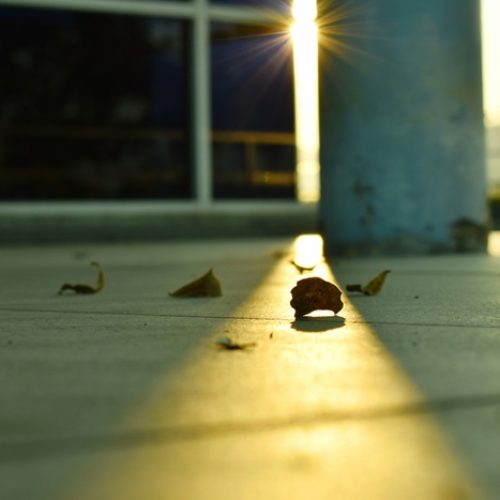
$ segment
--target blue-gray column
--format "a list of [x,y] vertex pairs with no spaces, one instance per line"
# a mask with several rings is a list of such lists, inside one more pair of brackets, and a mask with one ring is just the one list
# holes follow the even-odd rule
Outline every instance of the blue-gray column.
[[420,253],[450,251],[483,250],[486,237],[487,210],[482,95],[480,20],[480,2],[476,0],[359,0],[355,9],[351,0],[331,0],[324,13],[347,6],[352,16],[344,21],[354,36],[341,39],[355,50],[345,50],[341,57],[323,49],[320,58],[321,179],[322,183],[321,220],[327,253]]

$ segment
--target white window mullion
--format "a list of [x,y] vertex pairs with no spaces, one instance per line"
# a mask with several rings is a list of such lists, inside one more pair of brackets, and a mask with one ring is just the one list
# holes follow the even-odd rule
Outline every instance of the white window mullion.
[[207,0],[194,0],[196,9],[193,21],[192,70],[192,113],[193,141],[192,145],[194,166],[194,185],[196,201],[201,208],[208,208],[212,203],[212,154],[211,131],[211,82],[210,59],[210,20],[208,15]]
[[207,1],[201,2],[197,0],[192,1],[166,0],[0,0],[0,5],[38,8],[74,10],[96,12],[139,15],[155,15],[176,18],[193,18],[203,3],[205,14],[212,20],[249,23],[258,22],[283,22],[283,14],[277,13],[271,10],[234,6],[211,4]]
[[194,0],[187,2],[171,0],[38,0],[0,0],[0,5],[4,5],[75,10],[140,15],[152,15],[183,19],[192,21],[190,74],[191,126],[191,144],[193,169],[192,182],[195,206],[204,209],[213,207],[213,192],[212,133],[211,85],[210,38],[210,20],[248,23],[257,22],[270,22],[283,21],[283,15],[269,10],[212,4],[210,0]]
[[192,18],[195,7],[191,2],[182,2],[174,1],[164,2],[152,0],[131,1],[113,0],[0,0],[0,5],[6,5],[11,6],[54,9],[63,9],[83,11],[122,14],[167,16],[175,18]]

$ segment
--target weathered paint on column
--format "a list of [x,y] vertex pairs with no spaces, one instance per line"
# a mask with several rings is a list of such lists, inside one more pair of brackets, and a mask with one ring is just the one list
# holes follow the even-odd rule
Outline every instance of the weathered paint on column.
[[422,253],[440,251],[483,250],[485,245],[487,216],[481,63],[480,8],[479,0],[421,0],[410,2],[399,0],[358,0],[359,9],[352,9],[352,1],[336,0],[330,2],[324,13],[350,3],[349,12],[356,12],[345,22],[356,26],[356,37],[342,39],[357,50],[345,53],[345,60],[325,50],[321,51],[320,68],[321,162],[322,178],[321,220],[327,253]]

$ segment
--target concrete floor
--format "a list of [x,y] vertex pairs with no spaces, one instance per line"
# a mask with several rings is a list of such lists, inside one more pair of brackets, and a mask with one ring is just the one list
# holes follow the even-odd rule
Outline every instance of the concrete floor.
[[[303,247],[288,240],[245,240],[155,244],[10,247],[0,252],[0,498],[8,500],[305,499],[500,499],[500,256],[447,256],[414,258],[344,259],[320,264],[310,273],[299,274],[289,259],[304,250],[317,251],[317,239]],[[392,269],[379,296],[343,295],[345,306],[336,319],[325,313],[294,322],[289,292],[299,278],[313,275],[336,281],[342,287],[349,283],[364,283],[384,269]],[[167,294],[212,267],[222,283],[222,298],[174,299]],[[95,269],[87,264],[96,259],[104,267],[106,282],[104,291],[92,296],[56,295],[63,282],[95,283]],[[214,343],[222,335],[257,345],[244,351],[222,351]],[[500,255],[499,244],[491,250]]]

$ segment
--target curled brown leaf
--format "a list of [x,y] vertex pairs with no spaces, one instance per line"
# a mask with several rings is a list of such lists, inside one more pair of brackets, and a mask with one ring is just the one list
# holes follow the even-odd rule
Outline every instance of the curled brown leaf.
[[91,262],[91,265],[97,267],[98,271],[98,276],[97,281],[95,286],[84,284],[74,284],[64,283],[61,287],[58,293],[59,295],[68,290],[75,292],[77,294],[94,294],[100,291],[104,286],[104,274],[102,268],[99,263],[95,262]]
[[341,292],[335,285],[324,280],[318,277],[312,277],[299,280],[296,285],[291,291],[292,297],[290,304],[295,311],[295,318],[299,318],[317,310],[331,310],[336,314],[342,309],[343,305],[341,298]]
[[206,274],[195,280],[181,287],[173,292],[169,293],[170,296],[177,297],[207,297],[211,296],[213,297],[222,295],[222,291],[220,283],[214,274],[211,268]]
[[385,281],[385,279],[390,270],[385,270],[376,276],[365,285],[363,286],[359,284],[350,284],[346,285],[346,290],[352,292],[360,292],[366,295],[375,295],[379,293]]
[[231,338],[227,336],[217,338],[216,344],[219,348],[227,350],[244,350],[253,347],[257,344],[255,342],[245,343],[238,343],[234,342]]
[[306,271],[312,271],[316,266],[316,264],[309,265],[305,265],[298,262],[296,261],[298,260],[291,260],[290,262],[297,270],[300,274],[301,274]]

